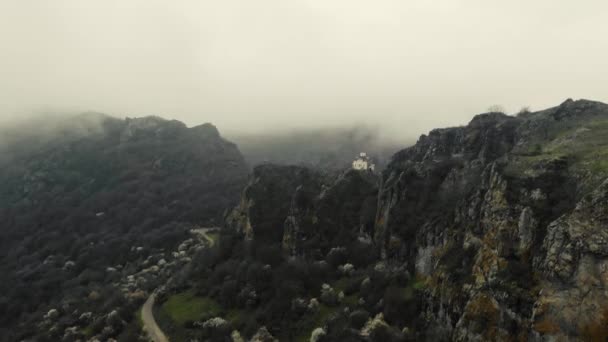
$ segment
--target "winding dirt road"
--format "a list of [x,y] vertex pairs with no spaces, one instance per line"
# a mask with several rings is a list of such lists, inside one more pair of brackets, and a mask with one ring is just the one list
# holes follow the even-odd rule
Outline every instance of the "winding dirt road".
[[148,298],[142,307],[141,312],[142,319],[143,323],[143,328],[147,333],[149,338],[154,342],[168,342],[169,340],[157,324],[154,318],[153,314],[152,309],[154,305],[156,294],[152,293]]
[[[143,330],[147,333],[150,340],[154,342],[169,342],[169,340],[157,324],[154,318],[153,313],[153,308],[156,297],[156,293],[154,291],[148,298],[142,307],[141,312],[143,326]],[[213,246],[215,241],[206,233],[211,230],[215,230],[217,228],[198,228],[196,229],[192,229],[190,232],[204,239],[209,243],[209,247]]]

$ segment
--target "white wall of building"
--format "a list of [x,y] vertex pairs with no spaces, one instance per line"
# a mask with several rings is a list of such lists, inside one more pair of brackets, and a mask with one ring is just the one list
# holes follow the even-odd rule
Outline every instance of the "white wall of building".
[[362,159],[356,159],[353,163],[352,165],[354,170],[366,170],[368,167],[368,162]]
[[361,152],[358,158],[354,160],[352,164],[352,168],[356,170],[369,170],[374,171],[375,169],[375,164],[371,163],[369,158],[365,152]]

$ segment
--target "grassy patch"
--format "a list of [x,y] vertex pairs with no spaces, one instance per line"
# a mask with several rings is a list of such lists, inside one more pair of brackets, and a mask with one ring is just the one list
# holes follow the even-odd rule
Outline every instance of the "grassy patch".
[[82,332],[87,338],[92,337],[94,334],[93,328],[90,324],[89,326],[85,327]]
[[320,304],[317,312],[315,316],[314,317],[315,326],[321,326],[330,316],[332,314],[337,311],[338,307],[330,307],[323,304]]
[[236,309],[232,309],[225,312],[225,316],[224,318],[229,321],[235,326],[241,325],[242,324],[247,320],[248,316],[247,317],[248,312],[245,310]]
[[347,306],[352,309],[354,307],[357,305],[358,305],[358,298],[359,298],[358,294],[354,294],[352,295],[346,296],[344,297],[342,302],[344,306]]
[[521,151],[515,154],[514,158],[509,163],[505,171],[509,174],[515,176],[535,176],[534,167],[541,163],[560,158],[567,158],[571,171],[584,176],[603,176],[608,174],[608,120],[600,119],[592,121],[581,122],[574,126],[566,127],[559,131],[552,133],[550,138],[544,141],[529,142],[529,149],[534,151]]
[[136,322],[139,328],[143,328],[144,324],[143,323],[142,311],[140,308],[136,313]]
[[162,304],[162,308],[174,322],[181,326],[186,322],[191,321],[196,321],[206,317],[212,317],[217,315],[220,313],[221,309],[218,303],[209,298],[195,296],[192,291],[188,291],[170,296],[166,302]]
[[210,232],[206,234],[212,240],[214,245],[218,243],[220,235],[219,232]]
[[337,312],[342,307],[330,307],[320,303],[318,310],[314,315],[310,316],[305,316],[304,319],[305,320],[301,326],[304,327],[299,335],[294,338],[295,342],[308,342],[313,329],[323,326],[325,322],[333,313]]
[[341,278],[334,282],[335,283],[330,284],[336,293],[342,292],[340,291],[346,292],[346,290],[349,286],[352,281],[350,278]]
[[191,328],[187,328],[185,323],[189,322],[202,321],[214,317],[221,317],[231,322],[235,326],[239,326],[246,323],[249,311],[235,309],[227,310],[221,307],[219,303],[212,299],[207,297],[196,296],[193,290],[171,295],[161,306],[155,315],[162,329],[175,341],[181,341],[188,340],[193,331]]
[[422,290],[426,288],[427,286],[427,284],[426,280],[422,279],[417,279],[413,282],[412,287],[413,289],[418,290]]
[[[294,341],[301,342],[309,341],[309,339],[313,329],[324,326],[325,322],[330,318],[332,314],[343,311],[345,307],[349,307],[352,310],[358,306],[358,302],[360,295],[358,291],[345,296],[339,306],[331,307],[321,303],[317,312],[313,315],[305,315],[302,321],[298,324],[301,328],[299,334],[295,337]],[[355,283],[360,284],[363,279],[363,276],[343,277],[330,284],[336,293],[349,291],[347,289]]]

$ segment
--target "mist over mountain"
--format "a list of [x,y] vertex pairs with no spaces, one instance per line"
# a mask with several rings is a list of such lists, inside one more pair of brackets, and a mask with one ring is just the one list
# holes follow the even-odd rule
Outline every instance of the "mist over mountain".
[[[241,154],[238,146],[223,138],[212,124],[206,124],[189,128],[181,122],[153,116],[121,119],[97,112],[79,114],[58,114],[33,116],[3,124],[0,128],[0,224],[3,238],[0,242],[2,306],[1,310],[3,340],[30,338],[37,340],[62,336],[62,331],[48,335],[43,332],[55,325],[45,315],[52,309],[62,316],[71,313],[72,318],[60,324],[84,324],[95,332],[104,327],[105,315],[116,309],[122,320],[130,322],[143,294],[164,281],[165,275],[143,270],[142,280],[133,285],[125,279],[151,260],[171,259],[163,250],[174,248],[188,238],[190,230],[200,226],[221,226],[225,215],[237,202],[251,166],[261,163],[297,164],[312,167],[318,172],[334,174],[348,168],[359,151],[367,151],[381,163],[386,161],[394,147],[380,141],[378,132],[365,127],[345,129],[305,130],[265,136],[249,135],[236,138],[246,152]],[[104,335],[130,339],[137,335],[136,325],[123,326],[119,324]],[[129,286],[126,293],[115,285],[122,280]],[[180,268],[181,264],[176,260],[164,272]],[[78,319],[83,314],[89,318]]]
[[[415,144],[398,149],[370,127],[289,131],[280,134],[231,136],[239,145],[224,138],[212,123],[187,128],[184,123],[153,116],[121,119],[98,113],[36,118],[6,125],[1,147],[0,172],[0,340],[51,341],[101,340],[148,341],[154,326],[173,340],[327,341],[510,340],[511,336],[533,341],[556,339],[591,341],[608,339],[605,290],[608,249],[605,245],[608,199],[607,181],[608,105],[592,100],[569,100],[542,111],[523,111],[515,116],[496,111],[476,115],[467,125],[436,129],[420,136]],[[378,159],[383,171],[351,169],[352,158],[362,150]]]
[[382,132],[379,129],[361,125],[360,126],[341,128],[316,128],[293,130],[282,132],[271,131],[265,134],[259,133],[232,133],[228,135],[239,147],[250,165],[265,163],[271,163],[287,165],[301,165],[324,169],[338,170],[350,167],[351,162],[361,152],[365,152],[374,158],[379,168],[383,167],[394,153],[403,147],[414,142],[413,138],[409,139],[405,137],[400,143],[382,136]]
[[414,137],[433,128],[466,124],[472,113],[480,113],[493,104],[502,104],[510,114],[524,107],[547,108],[569,97],[608,101],[604,87],[608,55],[608,25],[601,14],[608,11],[608,4],[601,0],[555,3],[549,0],[499,2],[483,0],[452,1],[340,0],[313,1],[309,0],[252,2],[245,0],[227,0],[221,3],[188,1],[177,3],[154,0],[103,1],[85,4],[72,0],[57,0],[43,4],[4,0],[0,5],[0,41],[4,41],[0,83],[0,123],[40,109],[63,111],[95,110],[119,117],[155,115],[176,119],[192,126],[212,121],[223,133],[232,130],[267,133],[297,128],[349,127],[354,123],[379,126],[385,135]]
[[514,342],[608,341],[608,23],[608,0],[495,0],[232,0],[212,1],[104,0],[0,1],[0,342],[343,342],[480,341]]
[[[67,116],[51,120],[47,118],[22,123],[12,128],[12,135],[3,137],[0,167],[0,224],[2,235],[0,242],[1,340],[42,339],[38,334],[42,317],[51,307],[63,308],[61,312],[79,311],[94,316],[109,305],[121,310],[119,316],[129,321],[135,311],[123,309],[138,302],[137,298],[124,298],[119,288],[111,284],[121,278],[117,272],[130,269],[157,251],[176,246],[187,238],[189,230],[199,225],[210,226],[219,224],[226,210],[236,204],[248,172],[244,159],[234,144],[222,138],[211,123],[189,128],[180,122],[150,117],[123,120],[96,113],[86,113],[76,116]],[[160,278],[139,284],[139,289],[153,286]],[[85,321],[92,325],[95,319],[90,317]]]
[[[250,337],[261,324],[279,340],[354,341],[509,341],[514,338],[532,341],[561,340],[602,341],[608,338],[606,282],[608,202],[608,138],[608,104],[585,100],[567,100],[558,106],[536,112],[524,112],[515,117],[496,112],[478,114],[465,126],[435,129],[421,136],[415,144],[396,153],[380,176],[366,171],[349,170],[334,179],[304,167],[264,165],[255,168],[238,206],[228,215],[218,255],[206,254],[209,259],[183,278],[199,297],[223,307],[227,325]],[[173,324],[167,324],[186,336],[224,336],[220,329],[207,332]],[[180,294],[179,285],[167,291],[169,300]]]

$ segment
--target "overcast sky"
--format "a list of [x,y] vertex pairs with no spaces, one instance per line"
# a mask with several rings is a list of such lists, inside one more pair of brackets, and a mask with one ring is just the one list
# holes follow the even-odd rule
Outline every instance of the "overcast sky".
[[417,135],[436,127],[462,124],[495,103],[513,112],[526,105],[539,109],[558,104],[569,97],[608,101],[608,0],[214,0],[180,1],[130,0],[70,1],[0,0],[0,121],[36,111],[95,110],[121,116],[159,115],[184,121],[190,125],[213,121],[222,130],[260,130],[288,127],[370,123],[396,135]]

